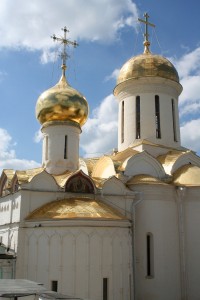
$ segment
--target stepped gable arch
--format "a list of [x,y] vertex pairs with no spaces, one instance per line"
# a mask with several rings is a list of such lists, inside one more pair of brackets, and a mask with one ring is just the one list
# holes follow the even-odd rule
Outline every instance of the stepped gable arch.
[[149,154],[147,152],[143,151],[143,152],[137,154],[133,156],[128,158],[123,164],[124,171],[124,175],[129,176],[131,176],[143,174],[147,174],[160,179],[164,178],[166,175],[164,169],[160,163],[153,157]]
[[94,194],[95,192],[95,186],[93,182],[89,176],[85,174],[82,170],[79,170],[68,179],[65,186],[65,190],[66,192],[77,193],[89,193]]

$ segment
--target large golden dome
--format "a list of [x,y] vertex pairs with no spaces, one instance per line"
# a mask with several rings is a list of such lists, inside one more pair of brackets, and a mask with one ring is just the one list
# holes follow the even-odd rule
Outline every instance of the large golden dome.
[[49,121],[72,121],[77,123],[81,126],[86,122],[88,115],[88,104],[86,98],[80,93],[69,85],[66,79],[65,75],[62,75],[60,81],[53,87],[42,93],[38,99],[36,106],[36,116],[40,123],[43,124]]
[[147,52],[137,56],[130,58],[122,67],[119,73],[119,75],[117,81],[117,85],[123,82],[131,79],[135,79],[147,77],[160,77],[164,78],[169,79],[178,83],[179,83],[179,77],[177,72],[175,68],[171,62],[163,56],[155,55],[147,51]]

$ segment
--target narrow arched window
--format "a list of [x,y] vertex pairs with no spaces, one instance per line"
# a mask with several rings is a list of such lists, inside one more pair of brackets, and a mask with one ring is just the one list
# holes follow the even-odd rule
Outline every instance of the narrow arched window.
[[161,138],[161,134],[160,119],[160,104],[159,97],[157,94],[155,97],[155,116],[156,132],[156,138],[160,139]]
[[124,101],[122,101],[121,114],[121,143],[125,142],[124,141]]
[[173,129],[174,140],[175,142],[179,141],[177,139],[176,122],[176,114],[175,107],[175,103],[174,99],[171,99],[172,107],[172,115]]
[[64,146],[64,159],[67,159],[67,135],[65,135]]
[[153,234],[151,233],[147,233],[146,238],[146,276],[152,278],[154,275],[154,249],[153,238]]
[[140,139],[141,135],[140,120],[140,96],[136,96],[136,139]]

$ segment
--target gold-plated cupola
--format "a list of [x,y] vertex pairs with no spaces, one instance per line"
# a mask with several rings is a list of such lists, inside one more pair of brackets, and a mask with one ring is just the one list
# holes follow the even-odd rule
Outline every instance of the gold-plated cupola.
[[53,34],[53,40],[60,41],[63,45],[64,50],[61,55],[62,59],[62,75],[58,83],[53,87],[42,93],[39,97],[37,101],[36,108],[36,117],[42,125],[43,124],[49,121],[71,121],[77,123],[81,126],[86,122],[88,115],[88,104],[86,98],[78,91],[70,86],[66,79],[65,73],[66,69],[66,60],[68,56],[66,52],[66,46],[70,44],[75,47],[78,45],[75,41],[73,42],[66,38],[66,34],[68,31],[64,26],[64,38],[58,38]]
[[120,70],[117,81],[117,85],[118,85],[128,80],[141,78],[152,77],[159,77],[171,80],[179,83],[179,77],[175,67],[173,65],[168,59],[162,56],[158,55],[152,54],[150,50],[150,42],[148,38],[149,37],[148,30],[148,26],[156,27],[154,24],[148,22],[149,15],[146,12],[144,15],[145,19],[146,20],[138,19],[139,21],[145,23],[145,31],[144,38],[145,36],[144,45],[144,53],[140,55],[135,56],[131,58],[124,64]]

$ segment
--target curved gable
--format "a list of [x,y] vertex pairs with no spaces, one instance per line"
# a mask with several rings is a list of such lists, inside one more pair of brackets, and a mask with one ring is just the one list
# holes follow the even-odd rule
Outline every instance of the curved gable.
[[165,172],[161,164],[154,158],[146,152],[145,151],[140,153],[139,153],[129,158],[123,163],[124,173],[127,176],[132,176],[142,174],[147,174],[157,178],[161,179],[165,177]]
[[99,159],[94,168],[92,173],[92,177],[103,178],[108,178],[112,176],[116,175],[116,173],[115,169],[114,164],[111,158],[107,156],[104,156]]
[[55,180],[52,175],[48,173],[44,170],[41,173],[37,174],[31,179],[29,183],[26,184],[26,188],[30,188],[34,190],[35,189],[39,190],[52,191],[58,191],[59,188]]
[[186,165],[190,164],[195,166],[200,167],[200,158],[191,151],[187,151],[180,156],[178,158],[173,165],[171,170],[171,174],[172,174],[177,170],[183,166]]
[[79,193],[90,193],[94,194],[95,192],[95,186],[93,182],[89,176],[85,174],[82,170],[80,170],[74,174],[68,178],[68,179],[65,186],[65,190],[66,192]]
[[5,169],[4,171],[3,169],[0,179],[0,196],[4,196],[9,194],[11,191],[11,182],[15,172],[13,171],[15,170],[9,169]]
[[105,183],[103,185],[102,190],[102,194],[106,194],[119,195],[125,195],[127,191],[127,189],[123,182],[114,176],[105,181]]

